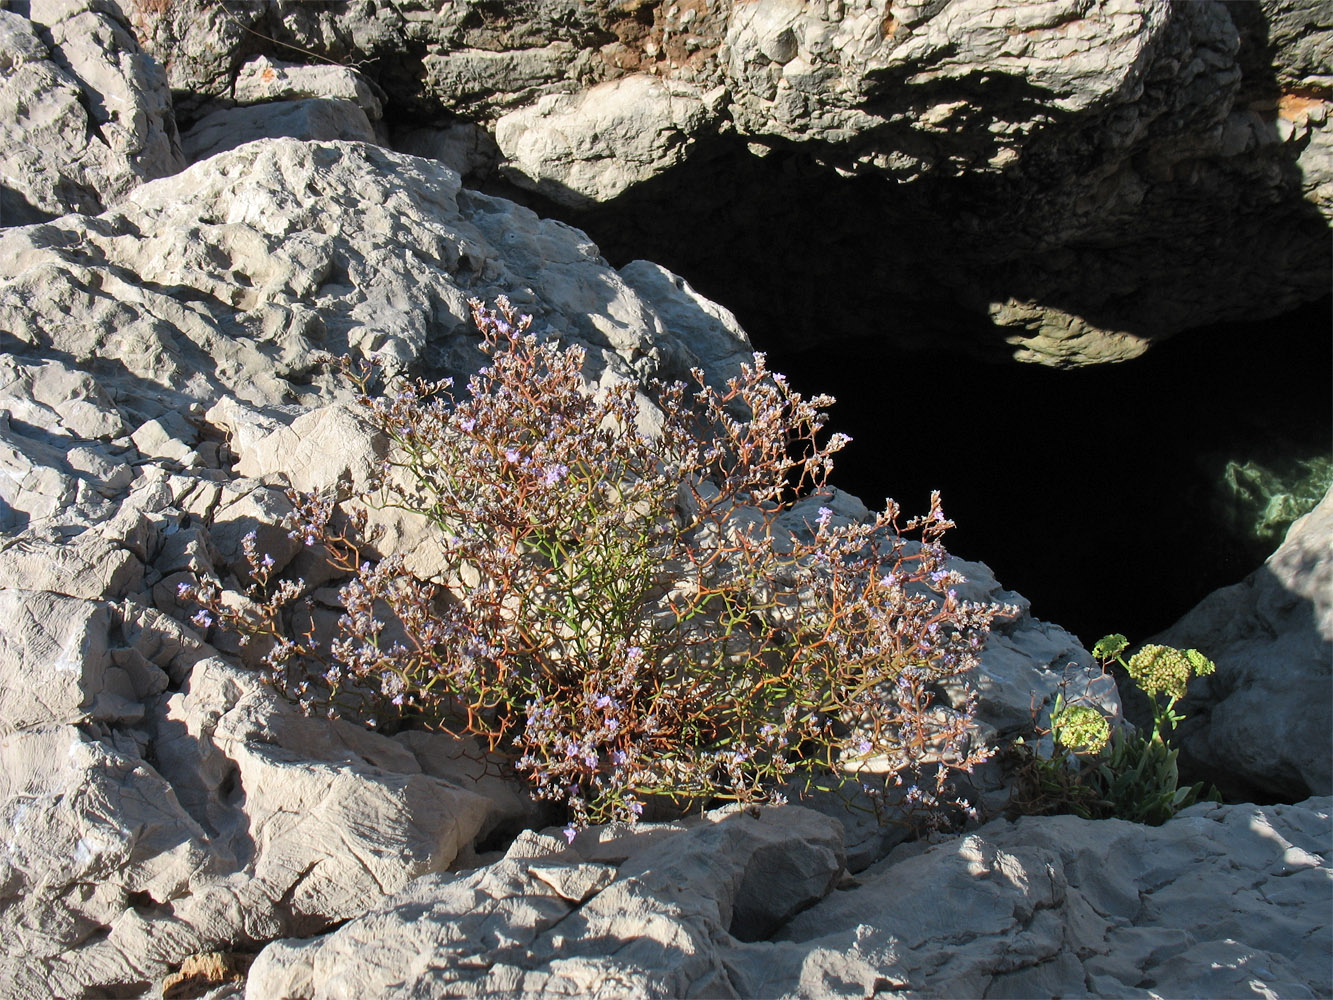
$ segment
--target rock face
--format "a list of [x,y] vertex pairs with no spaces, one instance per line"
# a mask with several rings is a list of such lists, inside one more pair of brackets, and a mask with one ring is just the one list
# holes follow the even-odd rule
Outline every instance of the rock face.
[[125,17],[111,3],[31,0],[26,17],[0,4],[0,225],[22,225],[75,211],[97,214],[142,181],[175,173],[183,167],[171,104],[160,65],[141,51]]
[[931,847],[907,846],[857,876],[840,880],[839,825],[803,810],[724,812],[632,836],[582,835],[568,848],[560,837],[524,835],[498,863],[468,874],[428,876],[320,941],[275,943],[263,951],[252,968],[245,996],[329,1000],[358,997],[465,996],[719,997],[940,996],[1237,996],[1249,991],[1287,997],[1324,995],[1330,986],[1327,966],[1330,799],[1313,799],[1297,807],[1196,806],[1159,829],[1065,817],[992,823],[965,837]]
[[1267,563],[1238,584],[1215,592],[1154,641],[1176,646],[1200,648],[1216,661],[1218,670],[1182,703],[1187,717],[1180,734],[1183,759],[1229,795],[1293,797],[1333,792],[1333,753],[1328,740],[1333,728],[1333,496],[1332,492],[1312,511],[1297,521]]
[[[382,735],[302,717],[224,654],[242,654],[233,640],[188,621],[176,588],[201,574],[244,575],[243,536],[251,532],[284,569],[315,587],[329,577],[279,525],[289,509],[282,487],[346,491],[363,483],[385,447],[347,406],[351,392],[318,360],[320,351],[374,353],[391,369],[469,370],[479,363],[465,300],[508,294],[542,331],[581,341],[608,378],[678,377],[699,363],[721,378],[748,356],[749,343],[732,316],[662,268],[642,261],[615,272],[582,233],[499,199],[463,189],[455,172],[366,143],[253,142],[130,192],[112,213],[4,230],[0,244],[0,336],[5,347],[0,498],[6,531],[0,562],[0,705],[5,721],[0,809],[12,827],[0,915],[7,956],[1,979],[21,984],[18,997],[77,996],[142,988],[191,954],[318,932],[537,817],[531,802],[504,782],[478,783],[473,751],[440,734]],[[980,690],[987,733],[1027,728],[1062,687],[1116,712],[1116,695],[1068,633],[1023,616],[998,635]],[[422,523],[392,521],[384,548],[406,552],[422,578],[441,572]],[[1010,599],[982,564],[962,564],[973,599]],[[863,830],[849,847],[867,864],[889,844]],[[839,516],[865,515],[863,505],[843,497]]]
[[[510,113],[517,141],[562,120],[572,133],[560,186],[616,198],[716,153],[716,135],[805,143],[740,85],[719,93],[719,72],[780,92],[817,31],[802,5],[720,3],[342,6],[10,1],[0,11],[0,143],[5,185],[0,250],[0,823],[0,996],[36,1000],[153,994],[167,976],[230,979],[234,952],[258,953],[245,988],[251,998],[409,995],[414,992],[690,995],[970,994],[1327,993],[1328,799],[1281,807],[1203,806],[1158,830],[1057,818],[993,824],[929,848],[899,838],[826,807],[723,811],[674,823],[595,829],[573,840],[531,831],[549,818],[472,743],[438,732],[381,732],[299,713],[261,681],[244,647],[181,604],[179,586],[208,573],[241,590],[249,536],[336,618],[330,571],[283,528],[289,486],[347,496],[382,459],[386,443],[360,420],[328,354],[375,355],[390,373],[467,374],[481,363],[466,301],[507,295],[538,331],[587,348],[590,378],[677,378],[698,364],[721,381],[749,356],[750,341],[733,315],[666,268],[641,260],[614,269],[584,232],[474,189],[441,164],[384,149],[390,108],[427,110],[446,93],[487,123]],[[983,565],[960,562],[966,599],[1016,602],[1021,612],[996,631],[977,680],[982,733],[992,737],[1040,726],[1057,691],[1118,713],[1118,694],[1068,632],[1031,618]],[[956,2],[878,25],[879,39],[911,35],[950,87],[949,47],[929,35],[960,18],[987,59],[1000,59],[975,8]],[[859,104],[829,99],[828,161],[848,170],[888,171],[857,143]],[[424,579],[442,571],[421,523],[387,518],[384,551],[401,551]],[[855,60],[868,6],[819,10],[831,60]],[[168,64],[199,162],[182,171],[164,79],[128,31],[130,24]],[[281,64],[259,35],[339,58],[365,55],[364,73]],[[1319,58],[1294,7],[1272,46],[1308,77]],[[478,169],[490,154],[475,130],[413,133]],[[1094,82],[1058,84],[1074,115],[1099,108]],[[365,141],[316,141],[319,119],[324,108]],[[630,176],[597,159],[621,155],[621,141],[639,143]],[[1105,69],[1132,81],[1137,40]],[[998,774],[975,776],[984,805],[1004,795]],[[839,518],[864,516],[861,503],[841,493],[828,501]],[[262,133],[300,133],[233,146],[246,120]],[[573,135],[595,113],[608,135]],[[1093,21],[1140,15],[1098,8]]]
[[[851,257],[867,257],[867,293],[819,331],[826,338],[895,316],[928,330],[935,346],[953,330],[960,344],[1007,349],[1020,360],[1067,366],[1121,360],[1186,327],[1276,314],[1327,292],[1333,203],[1333,34],[1319,0],[1124,0],[825,2],[701,0],[638,3],[437,5],[416,2],[331,9],[251,5],[231,14],[186,0],[139,21],[148,48],[169,64],[173,86],[192,95],[225,95],[231,67],[256,46],[284,59],[297,50],[362,67],[406,118],[417,150],[424,117],[451,128],[461,120],[493,128],[507,178],[581,214],[580,226],[625,234],[627,213],[642,212],[646,229],[624,240],[741,288],[760,272],[748,314],[762,316],[774,339],[803,333],[763,307],[791,277],[812,266],[807,315],[829,317],[824,296]],[[763,265],[774,246],[790,255],[769,289],[762,284]],[[833,240],[841,249],[827,264],[809,251]],[[847,220],[828,234],[829,217]]]

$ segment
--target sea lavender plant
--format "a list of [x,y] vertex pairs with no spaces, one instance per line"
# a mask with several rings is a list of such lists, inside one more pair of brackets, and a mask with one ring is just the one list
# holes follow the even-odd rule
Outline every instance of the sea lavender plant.
[[827,478],[845,436],[823,436],[829,397],[802,398],[758,356],[719,391],[694,370],[697,385],[655,384],[658,429],[642,429],[637,386],[629,380],[594,389],[583,378],[584,351],[541,341],[502,298],[495,309],[471,303],[488,362],[456,397],[451,380],[401,382],[371,394],[369,369],[345,363],[367,417],[393,444],[373,500],[420,513],[438,529],[449,564],[448,580],[434,585],[414,579],[396,554],[376,559],[364,509],[347,517],[328,497],[294,495],[293,537],[323,548],[346,580],[336,637],[318,636],[297,581],[272,579],[272,561],[246,547],[254,584],[249,602],[228,601],[216,581],[184,588],[206,619],[263,641],[263,662],[275,683],[309,710],[439,726],[478,737],[528,779],[536,796],[567,805],[571,832],[588,823],[639,818],[647,801],[777,800],[791,784],[864,788],[873,798],[944,815],[951,771],[971,771],[990,751],[973,739],[974,697],[950,705],[937,698],[940,682],[969,674],[999,608],[962,601],[941,537],[950,526],[935,495],[928,514],[902,523],[896,503],[864,522],[833,516]]

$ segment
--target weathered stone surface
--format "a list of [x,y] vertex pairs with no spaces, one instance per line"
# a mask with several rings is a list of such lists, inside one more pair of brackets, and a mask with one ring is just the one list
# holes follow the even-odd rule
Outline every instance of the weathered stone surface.
[[[820,333],[831,338],[887,315],[908,316],[936,348],[961,328],[972,346],[1043,364],[1069,366],[1125,360],[1181,329],[1278,314],[1327,291],[1333,188],[1330,28],[1319,0],[1088,2],[1084,0],[757,2],[491,4],[479,9],[413,2],[283,13],[258,4],[230,18],[192,2],[146,20],[149,49],[170,63],[174,86],[199,94],[223,93],[230,53],[265,44],[276,59],[289,44],[338,61],[361,60],[392,103],[432,119],[428,129],[454,128],[459,118],[495,126],[509,178],[572,207],[636,200],[672,255],[721,214],[736,232],[769,233],[769,216],[795,214],[799,223],[771,225],[772,239],[789,248],[788,269],[804,268],[804,245],[835,238],[852,254],[871,256],[874,281],[890,276],[883,293]],[[754,206],[753,187],[817,174],[833,205],[826,209],[805,188]],[[770,265],[767,237],[753,256],[737,266],[738,238],[718,248],[719,264],[744,272]],[[836,181],[838,174],[890,180],[878,194]],[[830,211],[865,216],[831,235],[824,231]],[[756,178],[749,157],[764,156],[781,165]],[[715,262],[695,247],[689,258],[706,274]],[[844,277],[834,259],[826,286]]]
[[394,132],[390,145],[396,150],[412,155],[435,159],[456,172],[467,181],[481,180],[490,176],[502,157],[493,137],[484,127],[468,123],[456,123],[438,127],[416,127]]
[[142,181],[176,172],[183,166],[165,77],[157,63],[143,53],[116,6],[92,0],[35,0],[25,5],[27,17],[13,10],[0,10],[0,199],[0,226],[22,225],[73,212],[100,212]]
[[1329,799],[1315,799],[1298,806],[1196,806],[1157,829],[1113,821],[1087,822],[1069,816],[993,823],[966,837],[925,849],[907,847],[859,877],[859,886],[832,896],[798,916],[777,935],[777,951],[740,986],[738,995],[826,996],[848,989],[881,989],[890,995],[1228,996],[1266,988],[1281,996],[1318,996],[1330,988],[1328,967],[1320,953],[1328,937]]
[[246,996],[308,998],[536,995],[687,997],[970,996],[1230,996],[1256,989],[1280,996],[1317,996],[1328,992],[1329,799],[1313,799],[1297,807],[1197,806],[1160,828],[1061,817],[992,823],[963,838],[903,848],[857,878],[841,881],[838,825],[802,809],[727,812],[608,839],[582,834],[568,848],[559,837],[523,835],[501,861],[470,874],[421,878],[372,912],[321,939],[273,943],[252,966]]
[[718,946],[733,932],[752,940],[826,894],[841,874],[841,832],[837,822],[806,810],[721,811],[696,820],[599,841],[593,833],[580,836],[569,848],[562,837],[524,833],[501,861],[470,874],[417,880],[395,899],[323,940],[274,944],[262,953],[250,972],[246,996],[286,995],[297,997],[409,996],[419,985],[456,994],[642,996],[725,995],[728,973]]
[[[438,165],[364,144],[269,140],[245,145],[134,191],[114,213],[6,230],[0,240],[0,340],[4,344],[0,495],[6,535],[0,556],[11,616],[1,689],[15,740],[0,809],[17,816],[30,790],[89,787],[114,806],[49,791],[50,833],[19,836],[1,884],[6,970],[23,998],[141,991],[191,954],[313,932],[367,910],[420,875],[481,861],[482,844],[535,821],[532,802],[516,786],[488,775],[479,753],[440,733],[385,735],[299,716],[249,671],[226,664],[217,653],[245,654],[232,637],[191,628],[176,588],[214,572],[232,589],[249,583],[245,536],[310,589],[326,586],[330,574],[287,532],[285,486],[345,493],[361,486],[384,455],[384,443],[347,408],[353,393],[322,352],[374,354],[388,371],[470,372],[480,363],[466,300],[508,294],[539,330],[588,347],[590,379],[679,378],[701,363],[715,382],[733,372],[750,347],[736,319],[666,270],[640,261],[615,272],[582,233],[499,199],[461,189],[457,175]],[[743,936],[759,936],[823,893],[841,850],[828,835],[815,861],[795,854],[776,819],[751,874],[710,904]],[[1086,663],[1061,634],[1022,617],[1004,628],[1007,679],[982,695],[1008,727],[1063,685],[1081,684]],[[42,867],[60,864],[97,823],[115,832],[93,902],[71,902],[88,875],[41,881]],[[388,522],[386,548],[406,552],[423,578],[445,572],[420,524]],[[601,883],[600,867],[546,875],[558,898],[579,901]],[[890,843],[861,832],[854,846],[858,867],[871,863]],[[609,895],[593,928],[608,928],[626,907],[651,907]],[[969,568],[976,599],[1004,592],[981,565]],[[73,745],[69,774],[51,772],[52,739]],[[864,506],[847,496],[832,501],[840,516],[864,516]],[[332,590],[318,592],[330,621],[338,615]],[[1019,693],[1020,676],[1040,690]]]
[[716,119],[722,91],[707,95],[692,86],[666,83],[645,73],[606,82],[576,96],[559,95],[542,98],[532,107],[503,116],[496,125],[496,141],[508,160],[503,170],[518,183],[574,207],[607,200],[685,160],[690,148]]
[[245,106],[215,111],[204,117],[183,134],[181,141],[185,155],[191,161],[198,161],[258,139],[286,137],[309,140],[339,140],[376,142],[375,132],[364,110],[350,100],[339,98],[306,98]]
[[1331,492],[1314,510],[1293,524],[1283,543],[1263,565],[1242,582],[1209,595],[1185,617],[1151,641],[1203,651],[1217,663],[1216,674],[1195,683],[1181,707],[1187,718],[1180,731],[1183,758],[1226,792],[1235,795],[1274,795],[1294,798],[1333,791],[1333,750],[1328,741],[1333,728],[1333,496]]
[[381,120],[383,113],[382,101],[362,74],[349,67],[333,65],[307,65],[270,59],[264,56],[257,56],[239,69],[232,91],[234,100],[242,105],[310,98],[341,99],[356,104],[370,122]]

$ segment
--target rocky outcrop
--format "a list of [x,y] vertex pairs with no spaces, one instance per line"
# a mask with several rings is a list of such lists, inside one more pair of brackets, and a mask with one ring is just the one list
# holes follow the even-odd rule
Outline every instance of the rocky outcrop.
[[160,64],[142,52],[125,18],[111,3],[35,0],[25,4],[26,17],[0,3],[0,225],[22,225],[77,211],[97,214],[144,180],[173,174],[184,166],[178,145],[172,107]]
[[[364,141],[314,141],[319,116],[287,120],[290,112],[333,108],[360,138],[387,141],[382,114],[438,107],[432,86],[487,124],[512,113],[519,137],[600,114],[608,132],[569,143],[561,187],[624,199],[719,152],[715,141],[742,128],[742,90],[717,90],[718,72],[780,82],[814,36],[806,10],[769,3],[592,4],[474,5],[311,5],[12,0],[0,10],[0,49],[18,70],[0,83],[0,153],[29,187],[7,187],[0,247],[0,819],[0,995],[36,999],[151,994],[166,978],[228,980],[253,957],[248,996],[387,996],[414,991],[678,995],[1218,992],[1327,993],[1328,800],[1283,807],[1202,806],[1160,829],[1052,818],[993,824],[936,845],[898,845],[904,835],[814,797],[807,808],[728,810],[673,823],[589,830],[573,840],[533,831],[549,818],[472,743],[440,732],[389,732],[301,714],[260,679],[247,648],[181,603],[179,586],[215,574],[238,600],[250,535],[330,622],[340,613],[330,570],[284,529],[288,485],[347,496],[383,458],[385,442],[363,424],[329,355],[375,356],[390,373],[467,374],[481,362],[466,300],[507,295],[542,334],[583,345],[599,380],[674,378],[701,364],[718,381],[749,357],[750,341],[734,316],[666,268],[640,260],[615,269],[585,233],[463,184],[454,170]],[[1056,692],[1118,712],[1116,689],[1066,631],[1034,620],[983,564],[959,562],[966,599],[1017,602],[1021,611],[995,632],[976,681],[982,737],[1041,727]],[[744,141],[782,151],[815,141],[819,169],[883,170],[848,137],[809,139],[745,127]],[[387,514],[382,542],[426,579],[444,572],[420,520]],[[131,23],[163,61],[190,121],[194,165],[180,172],[162,80],[125,29]],[[473,126],[418,124],[413,139],[483,171],[491,151]],[[926,10],[910,30],[880,21],[882,37],[925,35],[959,17],[983,43],[986,29],[960,2]],[[849,60],[865,10],[852,3],[827,21]],[[982,768],[972,789],[984,808],[1002,804],[1003,775]],[[357,73],[281,62],[316,54],[364,59]],[[1287,28],[1272,44],[1302,67],[1319,55]],[[239,144],[243,123],[300,136]],[[622,140],[639,143],[630,175],[610,163]],[[838,518],[866,515],[852,496],[828,499]],[[49,96],[50,137],[25,115]],[[33,136],[50,157],[21,159]],[[757,55],[728,62],[749,37]],[[101,127],[104,144],[70,139]],[[102,44],[105,66],[79,46]]]
[[1197,806],[1161,828],[1069,817],[994,823],[938,846],[906,846],[857,876],[841,878],[838,824],[799,809],[723,812],[630,835],[612,829],[585,834],[568,846],[558,836],[523,836],[502,860],[472,873],[427,877],[321,940],[278,942],[263,950],[249,973],[248,999],[278,996],[315,1000],[369,996],[395,998],[441,993],[453,996],[733,997],[924,996],[1233,996],[1256,990],[1276,996],[1321,996],[1330,987],[1327,966],[1330,799],[1313,799],[1297,807]]
[[[346,493],[364,483],[385,446],[348,406],[352,391],[320,357],[345,351],[379,357],[390,370],[469,371],[479,364],[466,299],[507,293],[543,333],[581,342],[606,378],[678,377],[699,364],[721,379],[750,354],[748,340],[731,315],[664,269],[642,261],[614,271],[583,234],[511,203],[462,188],[455,172],[365,143],[253,142],[130,192],[112,214],[68,217],[0,233],[0,336],[6,355],[0,402],[0,513],[0,709],[8,733],[0,743],[0,810],[15,832],[6,849],[0,919],[7,957],[2,976],[22,997],[77,996],[142,988],[193,953],[255,946],[275,937],[312,934],[366,910],[416,877],[457,865],[487,840],[537,820],[533,805],[510,784],[482,778],[478,752],[440,733],[381,734],[301,716],[241,665],[246,651],[180,605],[177,587],[209,572],[238,588],[246,573],[242,539],[251,532],[282,570],[318,589],[330,576],[282,527],[286,486]],[[979,686],[986,735],[1029,727],[1060,688],[1117,711],[1117,696],[1071,635],[1022,615],[999,635]],[[444,572],[426,524],[395,514],[381,547],[404,552],[423,579]],[[962,564],[970,599],[1011,599],[982,564]],[[865,865],[894,843],[881,832],[858,828],[845,849]],[[833,502],[841,516],[865,516],[865,507],[846,495]],[[979,776],[980,791],[1004,798],[995,775]]]
[[1197,687],[1182,705],[1187,718],[1179,733],[1185,763],[1230,795],[1292,798],[1333,792],[1333,754],[1328,741],[1333,728],[1333,496],[1331,492],[1315,509],[1291,525],[1284,542],[1262,566],[1239,584],[1214,592],[1153,642],[1202,649],[1217,662],[1217,672]]
[[[405,3],[341,9],[240,5],[234,10],[182,1],[139,21],[147,46],[169,65],[174,87],[193,96],[225,97],[237,66],[256,48],[278,58],[356,62],[387,94],[387,113],[419,153],[432,117],[442,132],[471,122],[494,131],[504,177],[565,207],[577,224],[616,237],[610,251],[689,263],[695,274],[717,274],[774,341],[883,326],[884,316],[925,331],[927,344],[1007,351],[1022,360],[1065,366],[1124,360],[1174,332],[1208,323],[1270,316],[1327,292],[1333,185],[1333,42],[1317,0],[1094,2],[1088,0],[798,3],[787,0],[452,6]],[[850,268],[865,268],[867,292],[832,310],[822,299]],[[811,291],[792,322],[791,276],[808,274]],[[833,239],[840,253],[812,252]]]

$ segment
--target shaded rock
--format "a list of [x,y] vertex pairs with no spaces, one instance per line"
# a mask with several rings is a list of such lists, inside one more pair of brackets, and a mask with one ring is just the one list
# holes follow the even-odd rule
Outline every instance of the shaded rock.
[[391,147],[411,155],[435,159],[456,172],[466,180],[483,179],[491,175],[502,154],[490,133],[480,126],[469,123],[455,123],[451,125],[416,127],[393,133]]
[[1315,509],[1292,524],[1283,543],[1263,565],[1242,582],[1212,593],[1177,623],[1150,641],[1185,648],[1198,648],[1217,663],[1216,674],[1191,684],[1191,693],[1181,704],[1186,717],[1178,735],[1184,762],[1228,794],[1273,796],[1297,801],[1309,793],[1326,794],[1333,789],[1333,750],[1328,743],[1333,727],[1333,496],[1331,492]]
[[339,140],[376,142],[375,132],[364,110],[351,100],[338,98],[309,98],[245,106],[215,111],[198,121],[182,137],[182,147],[189,161],[198,161],[258,139],[284,137],[319,141]]
[[0,226],[28,224],[72,212],[100,213],[141,181],[177,172],[182,166],[166,79],[158,64],[142,52],[125,19],[110,3],[35,0],[26,5],[27,17],[10,10],[0,10],[0,172]]

